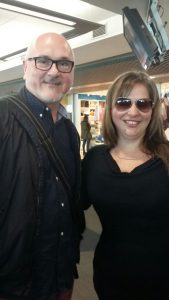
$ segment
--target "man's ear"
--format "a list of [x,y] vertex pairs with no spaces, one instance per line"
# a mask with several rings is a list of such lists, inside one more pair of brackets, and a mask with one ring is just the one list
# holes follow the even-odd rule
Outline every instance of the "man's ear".
[[23,62],[23,70],[24,72],[23,79],[25,79],[25,75],[27,67],[27,62],[25,60],[21,61]]
[[22,60],[23,64],[23,66],[24,74],[26,72],[27,64],[28,63],[24,60]]

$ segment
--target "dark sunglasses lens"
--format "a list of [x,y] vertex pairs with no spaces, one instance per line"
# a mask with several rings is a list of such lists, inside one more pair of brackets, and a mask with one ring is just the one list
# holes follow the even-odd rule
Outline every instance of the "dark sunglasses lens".
[[129,99],[121,97],[121,98],[116,99],[115,106],[118,111],[124,111],[130,109],[130,108],[134,102],[137,108],[138,109],[142,112],[147,112],[151,110],[152,108],[153,102],[151,100],[147,99],[139,99],[133,102]]
[[139,110],[143,112],[147,112],[151,110],[152,106],[152,101],[147,99],[139,99],[136,101],[136,105]]
[[129,99],[124,98],[120,98],[116,100],[115,105],[115,106],[118,111],[122,111],[127,110],[131,107],[131,100]]

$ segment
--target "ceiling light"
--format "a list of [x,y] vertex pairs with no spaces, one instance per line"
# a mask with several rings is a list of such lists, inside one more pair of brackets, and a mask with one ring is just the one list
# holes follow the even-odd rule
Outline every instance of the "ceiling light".
[[5,70],[13,68],[17,66],[22,65],[22,62],[21,57],[17,57],[17,58],[7,61],[3,62],[0,61],[0,72]]
[[49,15],[45,13],[42,13],[35,11],[23,8],[15,6],[16,5],[10,5],[2,3],[0,3],[0,8],[7,10],[13,11],[19,13],[31,16],[38,18],[47,20],[62,24],[70,26],[74,26],[76,23],[72,21],[67,20],[53,16]]
[[19,57],[22,57],[26,52],[27,48],[22,48],[24,49],[21,49],[17,51],[10,53],[0,57],[0,61],[4,61],[3,62]]

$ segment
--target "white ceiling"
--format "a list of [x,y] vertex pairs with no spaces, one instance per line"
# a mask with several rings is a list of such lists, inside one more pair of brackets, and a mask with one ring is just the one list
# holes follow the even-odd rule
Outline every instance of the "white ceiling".
[[[102,0],[87,0],[83,1],[77,0],[64,0],[68,2],[62,7],[63,0],[25,0],[23,1],[11,0],[0,1],[0,38],[1,42],[0,55],[0,70],[4,68],[9,68],[0,72],[0,83],[22,77],[22,68],[20,60],[20,56],[23,55],[22,51],[27,47],[34,36],[47,31],[53,31],[64,34],[68,38],[71,45],[74,49],[77,65],[86,63],[126,53],[131,51],[123,35],[122,18],[122,10],[125,5],[131,8],[137,8],[143,18],[146,18],[149,5],[149,0]],[[28,8],[42,12],[41,18],[33,17],[29,15],[8,10],[1,8],[4,3],[19,6],[17,7]],[[65,25],[60,23],[61,20],[56,22],[47,20],[47,15],[66,19],[74,23],[74,25]],[[105,25],[106,33],[97,37],[93,38],[93,31],[102,25]],[[160,4],[164,6],[164,11],[163,18],[168,19],[167,10],[169,13],[169,0],[160,0]],[[14,67],[10,67],[10,64],[15,62],[7,57],[13,53],[19,56],[19,63]],[[168,25],[167,30],[169,32]]]

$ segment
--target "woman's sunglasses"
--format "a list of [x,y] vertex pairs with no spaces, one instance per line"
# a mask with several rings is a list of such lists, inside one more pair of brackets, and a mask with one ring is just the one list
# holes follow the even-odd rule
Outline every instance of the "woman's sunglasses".
[[132,100],[125,97],[120,97],[115,100],[115,106],[118,111],[122,112],[130,109],[134,103],[138,110],[145,113],[150,111],[151,110],[153,105],[153,101],[149,99],[141,98],[143,99]]

